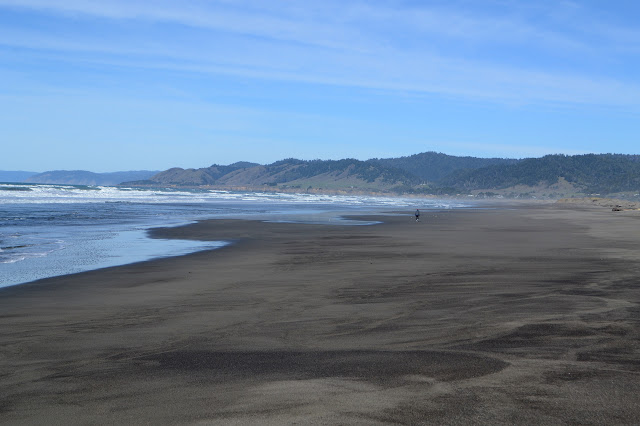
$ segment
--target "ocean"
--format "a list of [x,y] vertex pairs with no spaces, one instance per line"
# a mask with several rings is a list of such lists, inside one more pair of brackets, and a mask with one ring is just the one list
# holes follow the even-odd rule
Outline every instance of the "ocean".
[[417,208],[425,210],[467,207],[467,203],[445,200],[385,197],[243,192],[162,188],[157,189],[95,186],[0,183],[0,288],[45,278],[113,266],[219,248],[229,243],[225,241],[204,242],[181,240],[166,240],[149,238],[147,231],[152,228],[184,225],[198,220],[220,218],[253,219],[272,221],[319,223],[347,225],[366,225],[371,223],[343,220],[341,215],[373,211],[382,213],[406,209],[409,215]]

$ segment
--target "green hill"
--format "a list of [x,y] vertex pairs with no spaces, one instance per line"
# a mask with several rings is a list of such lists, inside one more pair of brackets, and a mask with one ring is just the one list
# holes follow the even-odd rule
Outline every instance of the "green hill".
[[[228,166],[214,165],[207,168],[193,169],[172,168],[157,174],[149,178],[149,181],[159,184],[187,186],[214,185],[222,177],[230,173],[240,170],[249,169],[259,165],[253,163],[239,162]],[[124,182],[127,184],[134,184],[137,182]]]
[[604,194],[640,190],[640,156],[636,155],[606,154],[587,154],[574,156],[560,155],[548,155],[544,157],[526,159],[513,164],[506,164],[494,165],[474,170],[459,170],[442,179],[438,184],[453,187],[463,190],[475,190],[504,189],[518,186],[541,187],[549,187],[562,181],[569,183],[576,191],[586,193],[600,193]]
[[425,152],[404,157],[381,159],[372,159],[368,161],[388,167],[398,168],[406,171],[418,177],[423,181],[432,182],[437,182],[452,173],[459,170],[469,170],[482,168],[493,165],[506,165],[515,164],[521,160],[513,159],[465,157],[460,157],[434,152]]
[[195,169],[173,168],[155,175],[145,181],[123,183],[129,185],[146,185],[207,186],[231,188],[252,188],[265,187],[284,189],[315,189],[338,190],[387,191],[401,187],[410,188],[419,184],[419,178],[403,170],[383,166],[379,164],[352,159],[334,160],[318,160],[306,161],[295,159],[286,159],[267,165],[259,165],[251,163],[237,163],[227,166],[213,165],[207,168]]
[[305,161],[291,158],[264,165],[242,162],[225,166],[219,165],[198,169],[173,168],[157,174],[144,181],[125,182],[129,185],[173,186],[206,186],[224,189],[255,189],[351,192],[363,191],[402,194],[464,194],[491,193],[516,196],[520,194],[539,195],[553,197],[595,193],[606,194],[640,191],[640,156],[619,154],[555,155],[520,160],[492,158],[458,157],[431,152],[405,157],[362,161],[353,159]]

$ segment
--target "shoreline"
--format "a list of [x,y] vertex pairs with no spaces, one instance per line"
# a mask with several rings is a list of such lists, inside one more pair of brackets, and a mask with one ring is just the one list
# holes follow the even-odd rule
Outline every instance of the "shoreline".
[[[197,243],[193,241],[185,241],[177,239],[163,241],[149,237],[149,231],[158,225],[145,229],[125,229],[109,232],[110,238],[89,238],[85,240],[75,241],[67,245],[66,241],[60,243],[70,253],[61,256],[57,253],[60,249],[51,251],[43,256],[33,256],[17,261],[0,264],[0,267],[6,268],[0,275],[0,291],[5,288],[22,285],[50,278],[69,276],[84,272],[99,270],[107,268],[184,255],[206,250],[214,250],[225,245],[225,241],[202,241]],[[102,251],[103,257],[81,257],[90,251],[87,247]],[[34,268],[33,260],[45,258],[45,262],[40,262],[41,269]],[[64,265],[65,260],[70,263]],[[26,262],[26,267],[21,262]],[[52,270],[45,267],[51,266]],[[101,235],[99,230],[96,234]]]
[[[102,266],[98,263],[87,269],[43,277],[15,283],[0,285],[0,292],[6,288],[22,285],[49,279],[75,275],[86,272],[97,271],[114,267],[123,266],[168,258],[185,256],[203,251],[216,250],[232,242],[221,240],[199,239],[165,238],[161,236],[161,232],[155,231],[170,228],[179,228],[204,221],[221,220],[214,218],[210,219],[197,219],[185,221],[180,224],[161,225],[155,224],[143,230],[126,229],[121,231],[113,231],[118,235],[113,240],[119,239],[122,235],[142,232],[146,234],[146,240],[150,240],[158,245],[163,245],[159,240],[173,241],[172,245],[177,245],[177,251],[173,254],[167,254],[145,255],[146,258],[133,261],[125,261],[118,263],[106,264]],[[353,213],[337,214],[326,214],[325,221],[286,220],[276,221],[280,223],[306,223],[324,225],[358,226],[373,225],[382,222],[363,223],[367,222],[366,214],[373,214],[378,208],[372,207],[369,213],[364,213],[358,221],[362,223],[349,223],[349,217]],[[179,241],[198,241],[202,243],[220,244],[216,247],[194,247],[191,252],[186,252],[184,247],[180,247]],[[269,222],[271,219],[255,219],[251,217],[244,217],[237,220],[259,221]],[[382,215],[398,213],[390,211],[376,213]],[[456,208],[473,209],[474,206],[456,207]],[[443,209],[429,207],[430,212]],[[138,253],[132,257],[141,257]],[[148,250],[144,243],[142,247]],[[305,213],[301,217],[306,218]]]
[[[105,203],[106,215],[89,200],[85,203],[35,203],[40,215],[31,215],[31,203],[10,203],[10,207],[3,216],[8,215],[5,230],[11,241],[0,246],[0,285],[5,286],[19,285],[39,279],[101,268],[117,264],[125,264],[140,260],[181,254],[189,251],[176,240],[171,245],[181,247],[164,249],[165,243],[137,237],[142,228],[162,226],[174,226],[175,221],[184,222],[220,215],[226,216],[225,211],[232,212],[238,208],[237,200],[233,197],[227,200],[220,200],[210,203],[206,200],[196,206],[196,213],[178,197],[171,198],[169,192],[160,194],[168,202],[158,204],[162,211],[156,215],[149,215],[146,208],[156,203],[134,203],[130,210],[126,202],[115,201]],[[265,204],[283,205],[282,209],[276,208],[275,213],[265,210],[266,216],[285,215],[284,220],[299,214],[312,213],[322,221],[327,220],[326,211],[332,208],[331,200],[325,204],[321,199],[314,203],[290,203],[272,194],[275,198]],[[240,215],[261,212],[263,203],[260,197],[253,201],[246,193],[241,202],[246,207],[245,202],[249,201],[247,210],[240,209]],[[343,201],[346,209],[357,209],[359,199]],[[128,214],[129,210],[133,211],[135,221],[121,219]],[[389,202],[394,205],[394,200],[379,200],[381,209]],[[425,207],[435,203],[431,200],[421,202]],[[38,219],[48,214],[52,216],[45,221]],[[72,228],[77,225],[82,226],[91,223],[87,228]],[[95,221],[88,222],[91,215],[95,215]],[[313,205],[319,205],[318,210],[313,212]],[[456,202],[442,202],[454,205],[461,204]],[[81,205],[79,216],[76,205]],[[120,196],[108,195],[116,200]],[[183,211],[173,206],[183,206]],[[82,219],[75,222],[77,216]],[[65,210],[62,214],[57,210]]]
[[74,424],[95,422],[224,423],[353,423],[357,424],[428,423],[599,423],[608,419],[630,423],[640,415],[636,394],[640,390],[639,331],[638,257],[637,212],[530,203],[495,209],[424,211],[418,224],[409,216],[365,216],[385,223],[372,226],[342,226],[221,219],[152,231],[163,238],[236,240],[223,248],[41,280],[0,289],[2,377],[0,423],[37,423],[52,419]]

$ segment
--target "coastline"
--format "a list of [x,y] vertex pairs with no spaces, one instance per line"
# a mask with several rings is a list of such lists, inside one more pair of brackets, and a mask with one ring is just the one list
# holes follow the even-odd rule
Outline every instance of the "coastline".
[[430,422],[435,423],[571,423],[632,422],[640,416],[638,344],[638,260],[637,212],[618,212],[590,207],[513,203],[509,209],[424,211],[419,225],[407,216],[365,216],[385,223],[371,226],[343,226],[261,222],[246,220],[214,220],[151,232],[164,238],[235,241],[219,249],[47,279],[0,290],[2,373],[0,423],[40,423],[52,418],[74,424],[95,422],[224,423],[344,423],[377,424]]

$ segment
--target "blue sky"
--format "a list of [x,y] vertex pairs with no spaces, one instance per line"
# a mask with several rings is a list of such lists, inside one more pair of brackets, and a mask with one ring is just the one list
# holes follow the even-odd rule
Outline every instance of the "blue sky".
[[430,151],[487,157],[529,157],[555,153],[640,153],[640,1],[487,0],[411,1],[381,0],[183,1],[93,0],[0,0],[0,170],[84,169],[98,172],[139,169],[160,170],[175,166],[195,168],[238,161],[271,162],[284,158],[321,159],[392,157]]

